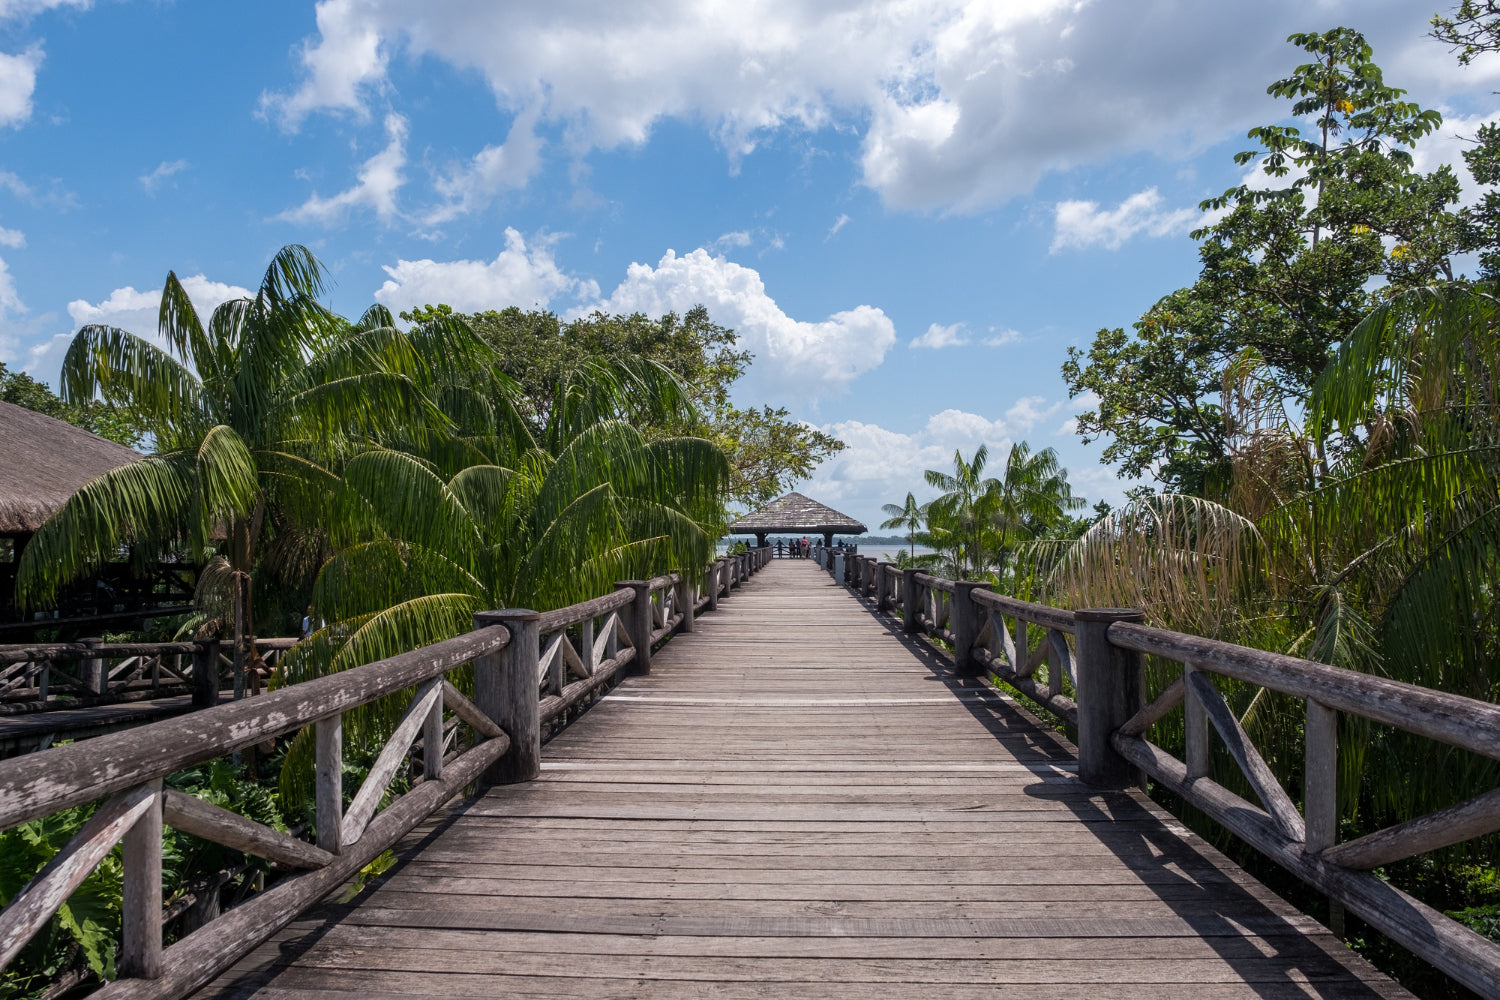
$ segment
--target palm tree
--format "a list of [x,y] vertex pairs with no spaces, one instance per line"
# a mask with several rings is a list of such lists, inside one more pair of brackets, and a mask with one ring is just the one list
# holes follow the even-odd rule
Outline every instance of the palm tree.
[[1061,465],[1053,448],[1045,448],[1033,455],[1026,441],[1014,443],[1008,454],[1003,475],[994,489],[992,504],[991,523],[995,531],[994,550],[997,563],[1003,566],[1014,548],[1014,543],[1036,539],[1067,518],[1069,512],[1084,507],[1084,500],[1072,494],[1066,471]]
[[982,475],[989,455],[987,445],[980,445],[971,459],[965,460],[960,451],[955,450],[952,474],[928,469],[923,476],[929,486],[943,491],[941,496],[927,504],[927,518],[930,525],[944,529],[952,536],[954,551],[954,572],[962,579],[976,578],[988,565],[984,538],[993,510],[993,497],[999,483]]
[[[342,478],[361,527],[323,566],[314,585],[313,611],[329,623],[283,659],[286,683],[338,671],[467,632],[478,610],[524,606],[543,611],[601,595],[619,579],[644,578],[674,569],[691,570],[706,564],[723,521],[723,495],[730,475],[726,457],[711,441],[689,437],[648,439],[623,415],[674,409],[683,402],[673,381],[662,373],[629,365],[590,368],[560,386],[541,428],[510,420],[515,410],[500,396],[493,415],[471,407],[457,435],[469,462],[451,470],[429,457],[376,448],[349,460]],[[345,716],[344,730],[352,742],[385,734],[406,704],[397,697]],[[282,771],[282,788],[291,803],[306,797],[311,756],[310,736],[295,740]]]
[[884,504],[881,511],[888,516],[880,525],[881,529],[900,528],[905,529],[910,547],[910,559],[915,560],[915,535],[922,527],[926,514],[924,506],[918,504],[913,493],[908,492],[903,504]]
[[360,440],[441,431],[448,421],[422,391],[481,350],[476,340],[449,324],[403,333],[391,326],[389,313],[379,306],[351,325],[317,303],[325,285],[320,264],[306,248],[290,245],[274,255],[255,296],[221,303],[205,326],[175,274],[169,272],[162,295],[159,332],[167,348],[117,328],[87,325],[73,338],[61,374],[64,398],[77,403],[101,397],[135,419],[155,443],[155,453],[90,481],[46,522],[27,546],[18,568],[18,595],[32,605],[48,602],[62,583],[86,574],[128,546],[137,557],[154,560],[166,554],[208,555],[204,581],[225,585],[230,594],[237,665],[253,655],[252,575],[266,537],[297,523],[325,525],[341,479],[333,471]]
[[955,572],[964,578],[974,578],[994,568],[1003,571],[1016,542],[1034,539],[1067,517],[1067,512],[1083,505],[1084,501],[1073,496],[1065,472],[1051,447],[1032,455],[1026,442],[1016,442],[1008,452],[1002,478],[984,477],[989,448],[982,444],[971,459],[965,460],[960,452],[955,452],[953,473],[926,471],[926,483],[945,492],[926,507],[928,525],[937,534],[946,531],[955,545]]

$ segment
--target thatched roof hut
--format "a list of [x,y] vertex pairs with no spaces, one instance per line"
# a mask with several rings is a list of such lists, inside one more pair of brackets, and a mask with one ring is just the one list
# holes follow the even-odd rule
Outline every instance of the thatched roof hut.
[[854,535],[863,534],[867,529],[865,524],[796,492],[791,492],[739,520],[729,527],[732,534],[755,534],[758,545],[764,545],[768,534],[823,535],[825,544],[831,545],[834,534]]
[[94,477],[141,458],[140,453],[54,418],[8,403],[0,402],[0,534],[28,534],[33,532],[76,491]]

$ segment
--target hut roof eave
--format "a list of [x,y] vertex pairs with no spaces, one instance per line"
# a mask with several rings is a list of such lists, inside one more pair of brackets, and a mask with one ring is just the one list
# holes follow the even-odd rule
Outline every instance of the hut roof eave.
[[0,533],[27,533],[36,531],[44,521],[85,484],[100,475],[143,458],[138,452],[52,417],[10,403],[0,402],[0,483]]
[[827,534],[861,534],[867,531],[865,524],[796,492],[791,492],[740,519],[729,526],[732,534],[806,533]]

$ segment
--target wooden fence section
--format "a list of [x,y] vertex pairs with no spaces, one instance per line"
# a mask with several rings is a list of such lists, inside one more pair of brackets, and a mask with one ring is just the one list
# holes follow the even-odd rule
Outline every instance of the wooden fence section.
[[[224,690],[233,689],[236,698],[248,693],[246,670],[235,671],[228,644],[215,639],[181,642],[105,643],[97,638],[68,643],[0,645],[0,758],[45,749],[59,739],[86,738],[155,721],[217,704]],[[272,669],[296,639],[256,639],[258,664]]]
[[[104,801],[68,845],[0,911],[0,969],[9,964],[105,856],[121,845],[124,859],[123,943],[117,964],[122,977],[96,994],[101,997],[179,997],[199,986],[355,874],[431,814],[473,784],[529,780],[538,770],[541,725],[575,709],[626,666],[649,671],[652,644],[679,628],[691,628],[698,607],[712,607],[765,563],[765,550],[718,560],[697,580],[676,575],[623,583],[612,595],[549,613],[505,611],[478,614],[473,632],[423,649],[170,720],[0,762],[0,830],[91,802]],[[316,844],[309,843],[163,785],[163,779],[190,766],[239,752],[312,726],[316,745]],[[226,914],[163,948],[162,824],[273,862],[287,877]],[[343,713],[404,692],[411,697],[404,717],[353,796],[343,787]],[[417,774],[410,790],[380,807],[396,774],[414,766]],[[140,656],[142,651],[114,649],[108,653]]]
[[[988,591],[982,583],[951,581],[863,557],[823,549],[818,564],[882,611],[900,609],[905,632],[936,637],[950,646],[956,671],[967,676],[994,674],[1052,711],[1077,732],[1081,778],[1095,787],[1125,787],[1148,776],[1179,795],[1267,857],[1483,997],[1500,997],[1500,947],[1385,882],[1370,869],[1500,831],[1500,789],[1346,843],[1337,843],[1337,738],[1340,712],[1500,760],[1500,706],[1299,659],[1145,626],[1142,613],[1125,609],[1065,610],[1021,601]],[[1217,675],[1302,699],[1306,705],[1304,783],[1301,808],[1276,778],[1213,682]],[[1210,733],[1222,742],[1257,798],[1250,801],[1208,778]],[[1147,738],[1152,727],[1180,708],[1186,732],[1184,760],[1177,759]],[[1182,675],[1147,705],[1144,700],[1144,654],[1181,665]]]
[[493,789],[409,848],[395,872],[354,903],[328,905],[289,927],[199,996],[359,1000],[417,997],[870,998],[1110,997],[1120,1000],[1405,996],[1320,928],[1241,873],[1133,789],[1096,791],[1077,780],[1075,749],[982,681],[958,676],[928,645],[903,636],[898,619],[870,615],[808,561],[777,561],[713,615],[654,654],[650,675],[631,677],[545,746],[536,781]]

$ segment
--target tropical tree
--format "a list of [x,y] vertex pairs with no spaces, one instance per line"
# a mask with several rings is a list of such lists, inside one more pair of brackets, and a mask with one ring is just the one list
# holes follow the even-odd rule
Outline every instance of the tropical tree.
[[[673,569],[691,571],[706,564],[720,530],[728,463],[714,443],[700,438],[647,438],[621,413],[647,410],[661,417],[685,404],[670,378],[629,365],[599,366],[573,375],[555,389],[544,426],[518,419],[503,395],[492,397],[494,413],[479,406],[453,407],[462,462],[445,442],[421,456],[387,449],[369,450],[348,460],[342,479],[360,533],[341,546],[319,571],[313,592],[313,614],[329,623],[283,659],[286,683],[350,668],[468,631],[478,610],[524,606],[542,611],[598,596],[620,579],[649,577]],[[345,734],[355,742],[385,733],[405,704],[393,699],[345,716]],[[308,788],[310,741],[304,734],[295,741],[281,776],[289,802],[298,802]]]
[[274,256],[254,297],[224,301],[204,324],[174,272],[166,277],[159,316],[160,347],[150,339],[107,326],[85,326],[75,337],[64,359],[62,397],[75,406],[101,397],[149,435],[156,453],[90,481],[46,522],[25,549],[18,571],[18,596],[33,605],[47,603],[61,584],[87,573],[128,546],[135,558],[149,562],[173,553],[206,562],[199,592],[223,591],[228,598],[238,664],[253,656],[252,575],[268,539],[303,527],[338,532],[342,521],[329,515],[341,481],[334,470],[352,450],[386,435],[442,434],[449,422],[424,393],[458,365],[468,364],[483,348],[455,324],[429,324],[406,334],[391,327],[389,313],[378,306],[352,325],[318,303],[325,282],[319,261],[303,246],[287,246]]
[[1069,520],[1069,512],[1085,506],[1084,500],[1072,494],[1066,471],[1061,465],[1054,449],[1046,447],[1033,455],[1026,441],[1014,443],[1008,454],[1003,475],[992,489],[994,493],[990,517],[995,536],[992,544],[997,565],[1006,565],[1018,543],[1035,540]]
[[[1144,498],[1105,519],[1085,534],[1059,569],[1055,583],[1068,602],[1142,607],[1159,624],[1490,701],[1500,700],[1500,617],[1492,583],[1500,571],[1500,303],[1494,287],[1451,283],[1405,292],[1371,311],[1341,346],[1316,382],[1301,423],[1281,413],[1245,437],[1225,504],[1175,494]],[[1498,767],[1422,740],[1346,723],[1340,752],[1345,817],[1378,826],[1450,804],[1494,786]],[[1290,784],[1298,775],[1302,723],[1299,705],[1248,685],[1226,684],[1227,693],[1267,758]],[[1315,442],[1337,442],[1325,470]]]
[[441,305],[425,307],[402,315],[415,320],[451,317],[462,319],[495,350],[501,371],[519,389],[518,404],[525,416],[538,426],[546,423],[557,387],[612,367],[649,362],[670,373],[693,404],[690,421],[682,415],[627,414],[649,438],[694,435],[714,441],[730,460],[730,477],[725,501],[738,506],[757,507],[784,493],[796,481],[808,477],[821,461],[843,449],[843,442],[813,426],[792,419],[785,407],[739,407],[731,400],[731,390],[753,361],[733,330],[715,323],[701,304],[683,314],[667,313],[654,320],[642,314],[612,315],[599,312],[565,322],[552,313],[514,308],[458,315]]
[[908,492],[903,504],[883,504],[882,511],[888,518],[879,524],[882,529],[900,528],[905,530],[910,548],[909,559],[915,560],[915,543],[916,533],[921,530],[925,519],[925,507],[917,503],[913,493]]
[[978,578],[990,572],[1003,573],[1012,561],[1018,544],[1042,537],[1069,522],[1068,512],[1084,505],[1083,499],[1074,497],[1054,450],[1049,447],[1033,454],[1026,442],[1015,442],[1008,452],[1001,478],[984,476],[989,453],[987,446],[981,445],[970,460],[955,452],[952,474],[931,470],[924,473],[927,484],[945,492],[925,507],[929,539],[937,548],[948,547],[954,556],[948,570],[965,579]]
[[952,570],[960,579],[975,579],[988,567],[986,537],[995,509],[996,480],[985,478],[984,472],[988,457],[988,446],[981,444],[971,459],[964,459],[960,451],[955,450],[952,473],[935,470],[924,471],[926,484],[944,492],[926,506],[929,526],[939,529],[949,537],[954,558]]
[[1226,373],[1243,351],[1251,350],[1262,360],[1262,380],[1293,408],[1302,408],[1333,350],[1386,293],[1452,277],[1451,255],[1474,248],[1483,219],[1470,223],[1451,209],[1459,194],[1458,181],[1448,166],[1423,175],[1412,169],[1412,146],[1441,123],[1441,115],[1404,99],[1405,91],[1387,84],[1364,36],[1346,27],[1293,35],[1288,40],[1312,58],[1269,87],[1268,93],[1289,102],[1288,115],[1300,124],[1263,125],[1248,132],[1257,148],[1236,154],[1237,165],[1257,167],[1258,177],[1200,205],[1218,217],[1192,234],[1199,242],[1200,274],[1193,284],[1164,296],[1133,324],[1133,330],[1101,329],[1087,351],[1072,348],[1062,370],[1072,395],[1097,395],[1099,403],[1078,416],[1078,431],[1085,441],[1107,438],[1101,458],[1126,477],[1154,476],[1168,491],[1218,497],[1230,476],[1233,442],[1225,431],[1222,392]]

